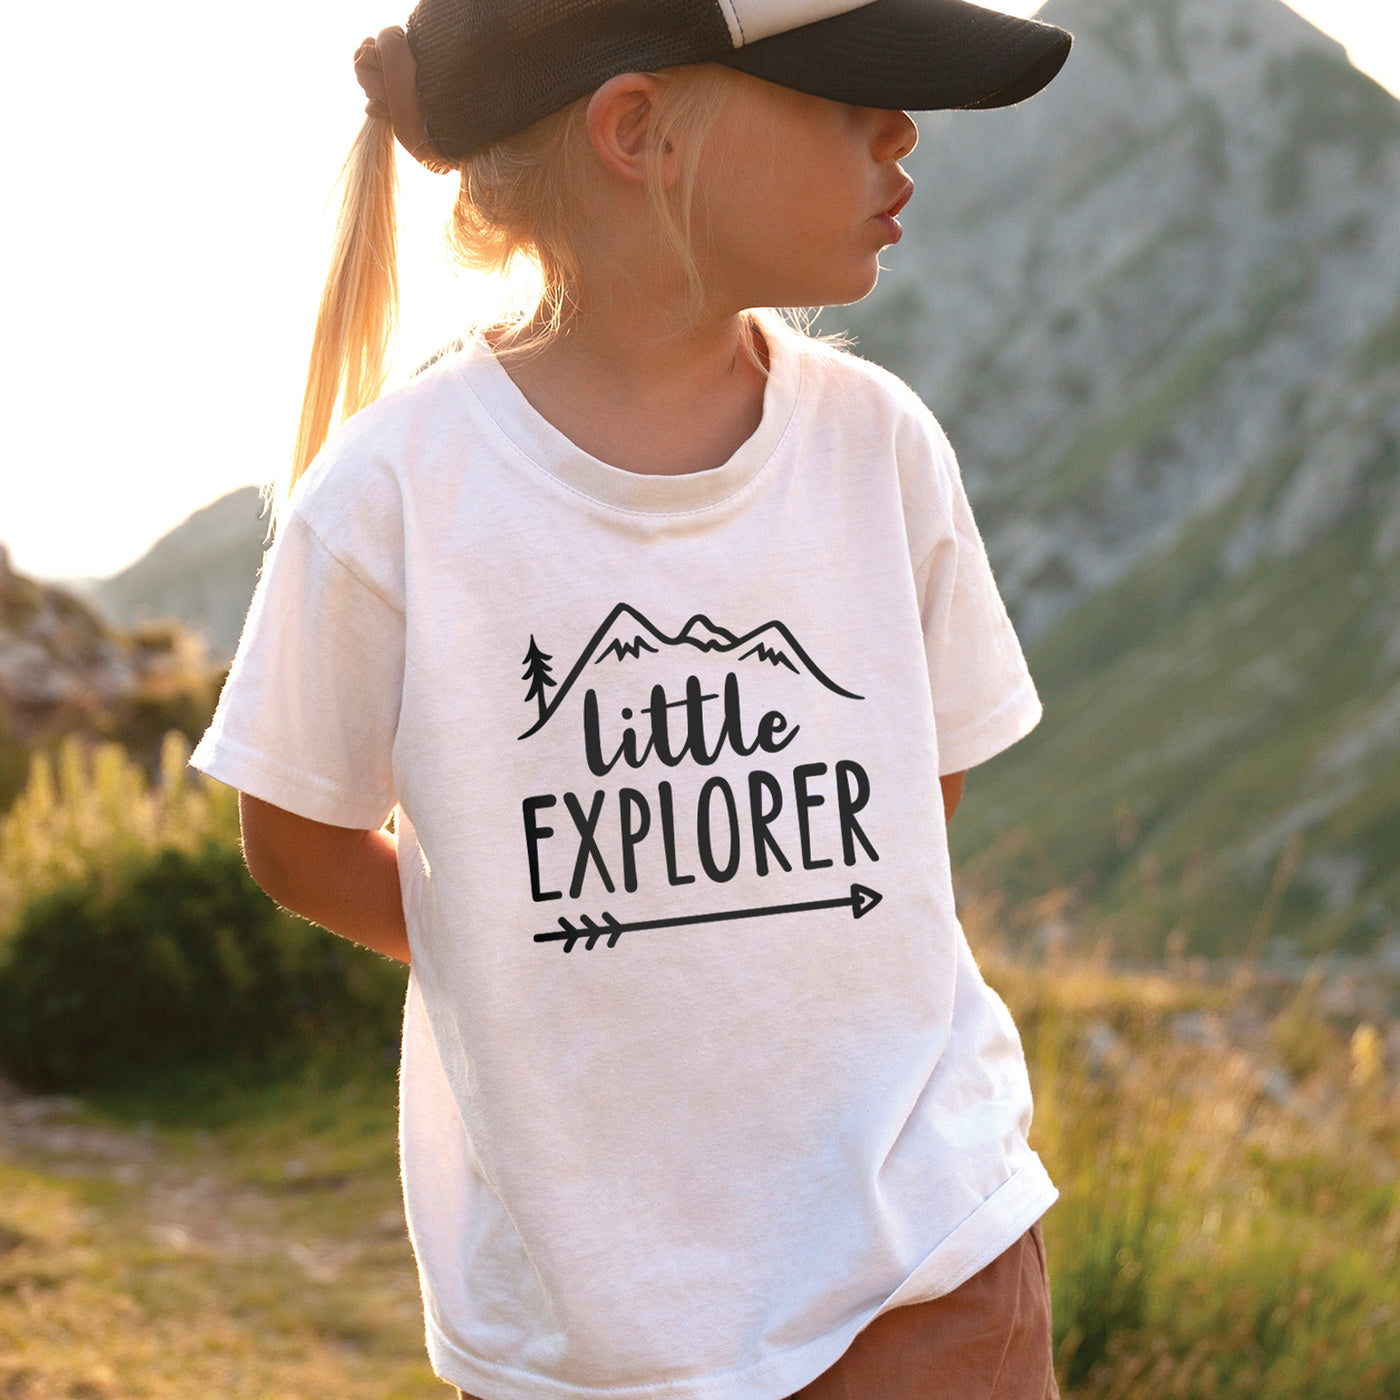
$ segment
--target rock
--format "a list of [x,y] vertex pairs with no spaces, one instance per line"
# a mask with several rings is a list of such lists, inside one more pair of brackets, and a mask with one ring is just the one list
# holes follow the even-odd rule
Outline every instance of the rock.
[[0,727],[23,742],[38,742],[56,732],[93,725],[123,705],[151,696],[167,697],[183,689],[209,690],[212,668],[200,642],[173,626],[126,631],[110,626],[89,605],[64,588],[38,582],[15,572],[0,548]]

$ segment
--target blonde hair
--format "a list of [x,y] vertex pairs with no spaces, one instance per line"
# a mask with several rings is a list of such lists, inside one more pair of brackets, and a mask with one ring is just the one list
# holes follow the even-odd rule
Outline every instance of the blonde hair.
[[398,301],[395,140],[389,120],[368,116],[348,156],[341,176],[345,189],[328,275],[319,306],[287,493],[304,472],[328,436],[337,403],[344,419],[375,400],[382,389]]
[[[536,269],[540,288],[538,300],[498,322],[513,355],[538,350],[562,333],[578,311],[578,247],[580,222],[588,213],[581,165],[583,125],[589,98],[583,98],[524,130],[462,160],[460,187],[448,230],[448,248],[464,266],[505,277],[522,261]],[[345,190],[328,277],[319,307],[306,387],[287,492],[303,474],[327,438],[338,404],[342,420],[374,401],[382,390],[397,307],[394,135],[388,119],[369,116],[341,172]],[[729,69],[707,65],[659,72],[664,96],[647,138],[655,152],[681,150],[683,165],[671,186],[661,181],[659,160],[648,161],[648,192],[664,240],[683,274],[693,315],[703,306],[704,290],[692,230],[692,211],[701,150],[728,91]]]

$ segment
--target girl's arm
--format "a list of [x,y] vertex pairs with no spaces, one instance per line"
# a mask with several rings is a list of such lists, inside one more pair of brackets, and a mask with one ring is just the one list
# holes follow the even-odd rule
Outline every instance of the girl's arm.
[[351,829],[315,822],[243,793],[239,796],[244,857],[252,877],[278,904],[346,938],[406,963],[410,958],[397,864],[395,836],[388,832]]
[[945,812],[945,819],[950,822],[961,799],[965,785],[966,771],[940,776]]

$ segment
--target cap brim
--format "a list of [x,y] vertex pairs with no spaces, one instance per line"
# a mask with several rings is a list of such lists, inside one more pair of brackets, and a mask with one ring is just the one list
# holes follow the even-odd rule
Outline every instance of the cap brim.
[[754,42],[718,60],[725,65],[790,88],[858,106],[916,111],[1000,107],[1017,103],[1035,94],[1053,79],[1068,58],[1072,35],[1055,26],[1004,14],[960,0],[875,0],[845,13]]

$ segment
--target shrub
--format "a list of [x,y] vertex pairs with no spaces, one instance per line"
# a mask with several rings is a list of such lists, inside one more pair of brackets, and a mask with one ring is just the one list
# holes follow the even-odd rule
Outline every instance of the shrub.
[[188,742],[173,732],[165,737],[156,784],[121,746],[64,739],[55,758],[35,756],[26,788],[0,823],[0,1064],[17,1079],[37,1087],[78,1089],[118,1083],[136,1073],[189,1065],[296,1063],[321,1046],[391,1045],[397,1036],[405,978],[402,968],[278,910],[247,875],[238,846],[237,793],[188,769]]
[[144,771],[121,746],[109,743],[90,745],[70,734],[60,743],[55,760],[45,753],[33,755],[26,787],[0,822],[0,949],[21,910],[44,894],[110,877],[130,859],[151,856],[166,848],[192,852],[212,844],[236,851],[238,844],[237,794],[188,768],[189,746],[183,734],[171,732],[162,741],[158,781],[152,785]]
[[50,890],[24,905],[0,962],[0,1060],[18,1081],[45,1089],[80,1089],[122,1081],[134,1073],[176,1064],[227,1062],[244,1065],[301,1057],[322,1043],[390,1046],[396,1035],[404,988],[403,969],[278,910],[250,879],[236,848],[209,844],[193,852],[170,848],[129,856],[114,870],[93,873]]

